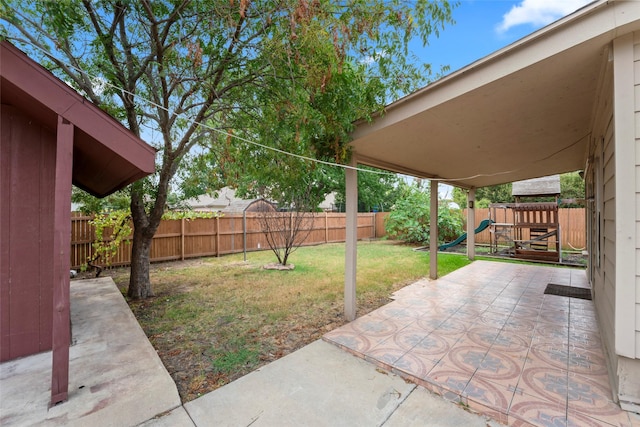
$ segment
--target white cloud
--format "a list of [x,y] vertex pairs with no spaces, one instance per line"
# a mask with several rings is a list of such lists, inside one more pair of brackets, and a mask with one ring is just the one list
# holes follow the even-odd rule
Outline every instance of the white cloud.
[[380,52],[375,52],[371,55],[368,55],[361,59],[360,62],[367,65],[374,63],[376,63],[382,58],[387,56],[387,53],[382,51],[378,51]]
[[557,20],[575,11],[594,0],[523,0],[520,4],[512,7],[510,11],[505,14],[502,21],[497,27],[498,33],[503,33],[516,26],[527,24],[536,27],[541,27]]

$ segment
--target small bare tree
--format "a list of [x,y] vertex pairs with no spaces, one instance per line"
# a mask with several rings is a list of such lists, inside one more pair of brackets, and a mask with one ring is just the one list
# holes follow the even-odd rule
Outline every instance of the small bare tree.
[[258,208],[260,225],[270,248],[276,256],[280,265],[286,266],[290,255],[299,247],[302,245],[312,231],[314,219],[314,214],[311,210],[316,207],[311,204],[309,192],[303,191],[291,198],[289,206],[282,206],[277,210],[273,205],[266,203],[260,204]]

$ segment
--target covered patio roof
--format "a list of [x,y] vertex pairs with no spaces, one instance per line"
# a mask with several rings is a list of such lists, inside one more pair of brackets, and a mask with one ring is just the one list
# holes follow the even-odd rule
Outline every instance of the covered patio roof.
[[600,77],[609,60],[610,43],[615,38],[640,29],[640,3],[598,0],[570,15],[424,88],[389,105],[384,114],[369,123],[359,123],[353,134],[352,146],[358,163],[419,177],[435,179],[464,188],[475,188],[583,169],[585,165],[591,125]]

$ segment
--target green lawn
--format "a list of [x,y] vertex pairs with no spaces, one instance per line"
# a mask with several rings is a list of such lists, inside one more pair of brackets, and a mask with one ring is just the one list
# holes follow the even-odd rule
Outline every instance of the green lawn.
[[[330,244],[320,246],[299,248],[289,259],[296,266],[293,271],[266,270],[261,267],[276,260],[270,251],[249,253],[245,263],[242,254],[215,258],[206,258],[177,263],[153,264],[151,277],[156,297],[140,302],[130,302],[131,307],[177,384],[183,400],[187,401],[218,387],[319,338],[325,333],[345,323],[343,314],[345,244]],[[358,243],[357,303],[359,316],[388,303],[393,292],[421,277],[429,276],[429,253],[412,251],[412,247],[392,242],[379,241]],[[465,257],[455,254],[439,254],[439,275],[443,275],[470,263]],[[125,270],[114,270],[114,279],[123,289],[129,279]]]

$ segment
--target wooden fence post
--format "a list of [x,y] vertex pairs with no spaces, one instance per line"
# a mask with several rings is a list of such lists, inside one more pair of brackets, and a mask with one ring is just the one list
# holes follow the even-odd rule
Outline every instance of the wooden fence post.
[[373,224],[373,233],[372,238],[375,239],[377,234],[377,232],[376,227],[377,229],[376,219],[377,213],[372,213],[371,216]]
[[328,223],[328,214],[325,210],[325,243],[328,243],[329,230]]
[[216,257],[220,257],[220,231],[219,220],[220,216],[218,214],[215,219],[215,225],[216,229],[215,238],[216,239],[215,246]]
[[181,261],[184,261],[185,255],[185,225],[184,223],[185,219],[181,217]]

